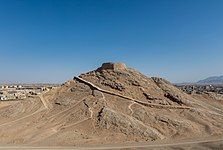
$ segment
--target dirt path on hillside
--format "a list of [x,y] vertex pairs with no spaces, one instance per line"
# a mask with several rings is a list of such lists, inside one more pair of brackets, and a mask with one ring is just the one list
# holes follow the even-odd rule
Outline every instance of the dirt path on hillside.
[[141,101],[127,96],[122,95],[118,93],[113,92],[106,90],[102,89],[90,82],[83,79],[84,78],[77,77],[73,77],[76,79],[88,85],[89,85],[95,89],[101,92],[116,96],[123,98],[127,100],[129,100],[133,102],[138,103],[140,105],[151,107],[160,108],[176,109],[193,109],[193,108],[186,106],[168,106],[159,104],[155,104],[147,103]]

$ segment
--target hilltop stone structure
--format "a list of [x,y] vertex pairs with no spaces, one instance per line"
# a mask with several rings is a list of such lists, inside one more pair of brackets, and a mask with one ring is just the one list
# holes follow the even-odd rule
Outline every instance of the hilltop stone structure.
[[97,71],[105,70],[109,70],[118,71],[126,70],[126,65],[123,63],[118,63],[106,62],[108,63],[103,63],[102,66],[97,69]]

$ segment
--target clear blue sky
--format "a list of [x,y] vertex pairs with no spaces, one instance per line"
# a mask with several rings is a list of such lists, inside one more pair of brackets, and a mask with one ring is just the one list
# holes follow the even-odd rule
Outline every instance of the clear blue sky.
[[92,70],[100,66],[102,62],[124,62],[129,67],[134,68],[149,76],[157,76],[165,78],[173,82],[182,82],[195,81],[213,75],[222,75],[223,57],[223,0],[34,0],[0,0],[0,83],[62,83],[76,75]]

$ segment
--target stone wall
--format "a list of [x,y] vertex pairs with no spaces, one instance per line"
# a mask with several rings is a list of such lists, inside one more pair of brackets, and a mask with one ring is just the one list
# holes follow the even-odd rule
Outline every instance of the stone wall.
[[112,70],[117,71],[126,70],[126,65],[123,63],[113,63],[109,62],[107,63],[103,63],[101,67],[100,66],[99,70]]

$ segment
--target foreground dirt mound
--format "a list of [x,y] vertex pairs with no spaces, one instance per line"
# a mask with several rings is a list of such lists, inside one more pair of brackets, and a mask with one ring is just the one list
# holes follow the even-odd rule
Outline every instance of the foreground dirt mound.
[[38,97],[6,105],[0,106],[0,145],[30,145],[45,146],[60,145],[73,146],[77,145],[115,143],[147,141],[175,139],[181,139],[214,136],[223,134],[223,109],[221,101],[212,99],[212,101],[202,96],[195,96],[189,95],[181,91],[166,80],[159,78],[150,78],[132,69],[128,69],[122,64],[118,64],[106,63],[96,70],[81,75],[65,83],[58,88],[52,90],[45,94]]

